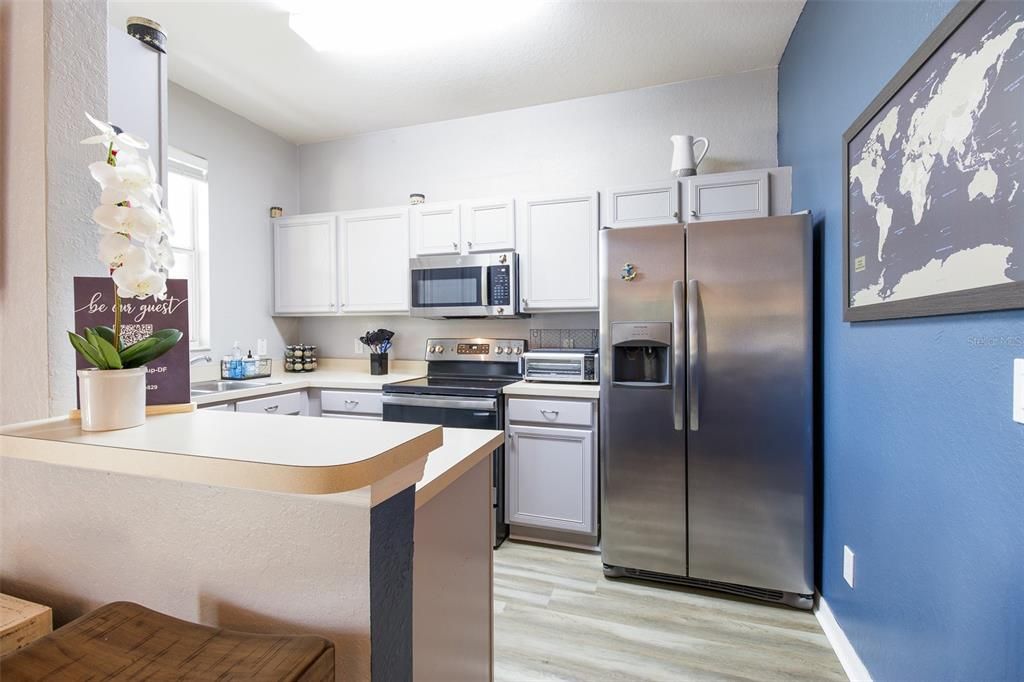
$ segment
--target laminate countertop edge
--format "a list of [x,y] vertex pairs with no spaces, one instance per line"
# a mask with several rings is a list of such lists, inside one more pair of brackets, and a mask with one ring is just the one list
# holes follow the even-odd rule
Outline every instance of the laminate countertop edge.
[[444,445],[428,454],[423,476],[416,486],[416,509],[421,507],[484,459],[504,443],[504,431],[460,428],[444,428]]
[[[257,415],[205,412],[149,417],[143,426],[118,432],[86,433],[65,417],[4,427],[0,432],[0,457],[38,461],[60,466],[227,487],[285,493],[319,495],[348,492],[381,484],[397,475],[417,481],[421,471],[403,471],[422,467],[428,455],[444,445],[443,429],[438,426]],[[237,426],[241,430],[252,427],[256,432],[240,438],[237,446],[233,446],[231,428]]]

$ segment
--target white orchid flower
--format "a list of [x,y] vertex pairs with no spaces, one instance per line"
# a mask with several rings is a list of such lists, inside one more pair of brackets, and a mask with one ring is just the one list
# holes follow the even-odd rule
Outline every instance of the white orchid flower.
[[89,167],[92,176],[102,187],[101,203],[111,205],[119,204],[127,201],[136,204],[147,204],[159,206],[162,198],[162,188],[155,182],[156,172],[151,160],[147,158],[144,164],[140,158],[118,166],[111,166],[103,162],[93,162]]
[[126,261],[132,258],[132,251],[138,249],[127,236],[117,233],[110,233],[103,236],[100,241],[98,249],[99,260],[112,270],[122,267]]
[[98,120],[86,112],[87,117],[100,132],[100,134],[82,140],[80,144],[101,144],[105,146],[109,146],[113,143],[115,149],[135,148],[138,149],[147,149],[149,146],[147,142],[141,138],[132,134],[124,132],[117,132],[113,126],[109,124]]
[[93,219],[100,227],[112,232],[125,234],[144,242],[158,238],[161,233],[159,214],[148,208],[139,206],[125,207],[114,205],[101,205],[94,210]]
[[166,273],[154,271],[152,260],[145,249],[135,248],[127,253],[123,263],[119,268],[115,269],[111,276],[117,287],[117,294],[122,297],[146,298],[152,296],[159,300],[166,296]]
[[146,243],[146,247],[152,259],[159,269],[167,273],[174,265],[175,261],[174,252],[166,235],[162,235],[158,240],[154,240]]

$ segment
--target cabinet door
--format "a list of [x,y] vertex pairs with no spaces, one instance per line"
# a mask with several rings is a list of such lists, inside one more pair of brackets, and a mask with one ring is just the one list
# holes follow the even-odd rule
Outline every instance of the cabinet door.
[[280,314],[336,313],[338,296],[336,235],[337,221],[336,214],[318,214],[277,219],[273,222],[274,238],[274,313]]
[[756,217],[770,216],[769,186],[769,172],[763,170],[693,176],[682,181],[686,203],[685,210],[685,222],[693,222],[736,219]]
[[510,523],[590,534],[596,532],[596,470],[594,450],[594,434],[591,430],[517,426],[513,425],[508,428],[508,519]]
[[660,183],[612,189],[602,192],[602,224],[607,227],[617,228],[667,224],[680,222],[679,203],[679,187],[676,180]]
[[598,306],[598,192],[544,197],[522,200],[517,211],[517,242],[519,246],[521,268],[522,308],[528,312],[580,310],[596,310]]
[[466,201],[462,203],[463,234],[465,238],[465,250],[469,253],[515,250],[515,219],[514,200],[510,198]]
[[411,214],[414,254],[419,256],[428,255],[457,254],[461,252],[461,217],[460,204],[456,202],[423,204],[412,207]]
[[339,254],[341,289],[341,312],[346,313],[396,313],[407,312],[409,308],[409,211],[406,206],[390,209],[376,209],[342,213],[339,217]]

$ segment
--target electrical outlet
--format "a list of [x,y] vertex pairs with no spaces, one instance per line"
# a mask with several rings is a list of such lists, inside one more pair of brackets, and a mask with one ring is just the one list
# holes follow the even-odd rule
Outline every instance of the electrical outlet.
[[354,353],[357,355],[362,355],[364,352],[364,346],[358,338],[354,339]]
[[854,553],[849,546],[844,545],[843,562],[843,576],[845,580],[852,589],[854,586],[854,561],[855,557]]
[[1015,422],[1024,424],[1024,359],[1020,358],[1014,360],[1013,402],[1013,418]]

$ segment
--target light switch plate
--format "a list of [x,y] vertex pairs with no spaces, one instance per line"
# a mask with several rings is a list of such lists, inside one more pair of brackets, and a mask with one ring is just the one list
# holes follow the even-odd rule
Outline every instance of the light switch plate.
[[362,355],[364,351],[363,350],[364,347],[360,340],[357,337],[354,341],[354,353],[357,355]]
[[1013,417],[1014,421],[1024,424],[1024,359],[1014,359],[1014,366],[1013,397]]
[[843,562],[843,576],[845,580],[852,589],[854,586],[854,560],[855,556],[852,550],[846,545],[844,545]]

